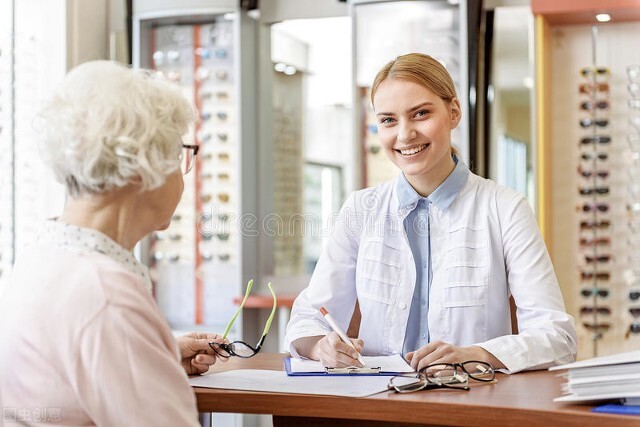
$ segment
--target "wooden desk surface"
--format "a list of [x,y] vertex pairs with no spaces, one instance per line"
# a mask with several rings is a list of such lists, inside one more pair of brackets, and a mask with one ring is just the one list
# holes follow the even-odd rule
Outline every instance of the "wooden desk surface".
[[[497,384],[483,384],[471,381],[471,391],[441,390],[431,390],[405,394],[387,392],[364,398],[357,398],[194,388],[200,412],[222,412],[264,414],[274,414],[274,426],[313,425],[349,426],[362,425],[373,426],[394,425],[511,426],[578,426],[582,427],[625,426],[640,426],[640,417],[605,414],[599,414],[588,412],[594,406],[554,403],[553,398],[560,396],[562,379],[547,371],[536,371],[511,375],[497,374]],[[251,359],[232,358],[228,363],[217,363],[212,369],[212,373],[235,369],[252,369],[283,370],[283,354],[259,354]]]

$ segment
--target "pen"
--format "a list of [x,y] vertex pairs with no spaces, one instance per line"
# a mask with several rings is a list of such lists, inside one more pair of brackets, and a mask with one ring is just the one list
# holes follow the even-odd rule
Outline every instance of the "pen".
[[355,348],[353,344],[343,331],[339,328],[335,321],[332,317],[327,311],[324,307],[320,307],[320,311],[333,330],[333,331],[337,333],[342,340],[344,342],[356,351],[358,355],[357,360],[361,363],[363,367],[366,366],[360,355]]

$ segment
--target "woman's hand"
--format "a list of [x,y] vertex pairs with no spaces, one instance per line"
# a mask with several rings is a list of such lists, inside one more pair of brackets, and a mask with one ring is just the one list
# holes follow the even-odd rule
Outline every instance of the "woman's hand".
[[209,341],[220,342],[229,342],[225,339],[223,340],[221,335],[211,333],[199,332],[191,332],[191,333],[178,337],[177,342],[180,352],[182,365],[188,375],[202,374],[208,371],[211,365],[215,364],[218,358],[225,362],[227,358],[219,358],[216,353],[209,345]]
[[413,352],[406,354],[406,359],[414,370],[418,371],[431,364],[438,363],[461,363],[472,360],[488,362],[496,369],[506,368],[497,358],[483,348],[478,346],[459,347],[442,341],[434,341]]
[[356,350],[342,341],[336,332],[331,332],[326,335],[317,341],[311,352],[311,358],[318,360],[326,367],[338,367],[355,366],[362,367],[361,363],[357,359],[363,348],[364,344],[363,340],[349,338]]

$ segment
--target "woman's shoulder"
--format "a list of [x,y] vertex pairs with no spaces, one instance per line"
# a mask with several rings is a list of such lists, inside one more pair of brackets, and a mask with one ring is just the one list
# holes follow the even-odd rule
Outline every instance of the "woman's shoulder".
[[353,191],[345,203],[346,206],[349,206],[359,211],[362,210],[379,210],[389,206],[392,199],[391,196],[395,193],[396,179],[389,180],[376,185]]
[[521,193],[509,187],[498,183],[494,180],[482,177],[471,172],[466,187],[467,191],[474,192],[479,196],[489,198],[495,200],[498,205],[515,203],[527,198]]

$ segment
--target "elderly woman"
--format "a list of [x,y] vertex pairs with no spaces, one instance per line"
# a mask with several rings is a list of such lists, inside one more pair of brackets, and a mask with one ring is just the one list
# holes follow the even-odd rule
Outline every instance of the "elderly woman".
[[149,271],[132,256],[134,245],[150,232],[167,228],[184,189],[180,160],[188,164],[195,152],[186,152],[181,140],[195,116],[192,106],[176,89],[144,72],[106,61],[94,61],[79,66],[68,74],[49,103],[35,122],[42,134],[42,151],[59,181],[65,184],[68,198],[62,216],[47,222],[37,241],[18,256],[8,286],[0,294],[0,400],[6,422],[76,425],[198,425],[198,416],[194,397],[186,375],[205,372],[216,359],[208,343],[221,338],[216,334],[192,333],[176,341],[150,293]]

